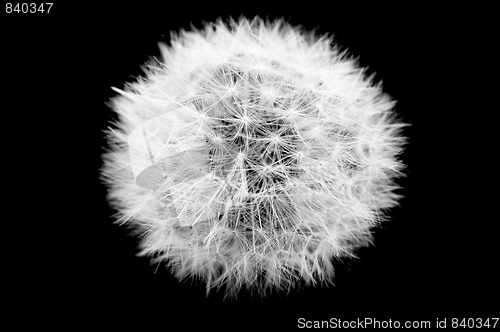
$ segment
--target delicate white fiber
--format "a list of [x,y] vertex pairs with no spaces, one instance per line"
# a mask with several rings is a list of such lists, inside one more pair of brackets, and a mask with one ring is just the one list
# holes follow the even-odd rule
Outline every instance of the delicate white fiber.
[[109,188],[109,200],[118,213],[118,220],[140,230],[142,234],[141,253],[167,263],[178,278],[195,277],[205,281],[207,290],[225,285],[229,294],[235,294],[243,285],[262,292],[267,289],[289,289],[299,283],[331,282],[334,274],[334,258],[354,255],[355,249],[370,242],[372,228],[384,219],[385,210],[398,204],[395,179],[402,175],[403,163],[397,158],[405,142],[401,129],[406,125],[396,120],[393,110],[394,103],[353,60],[335,46],[332,38],[325,36],[319,38],[281,20],[267,22],[257,19],[210,23],[201,31],[184,31],[172,38],[171,45],[161,45],[161,60],[147,64],[145,77],[120,89],[112,105],[119,118],[114,127],[108,130],[109,149],[104,158],[102,175]]

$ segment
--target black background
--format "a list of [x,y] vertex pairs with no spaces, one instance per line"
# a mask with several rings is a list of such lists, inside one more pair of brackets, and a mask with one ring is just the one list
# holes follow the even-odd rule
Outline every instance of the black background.
[[[472,62],[478,65],[470,50],[481,51],[482,45],[474,32],[476,13],[466,8],[346,6],[332,0],[328,5],[310,2],[280,6],[245,4],[226,6],[209,3],[154,4],[140,1],[135,4],[55,3],[50,14],[5,14],[2,7],[1,51],[3,69],[2,106],[7,198],[5,224],[6,261],[12,263],[6,273],[10,277],[7,289],[10,306],[23,317],[18,324],[40,323],[100,326],[104,321],[113,324],[156,323],[168,330],[193,327],[242,329],[249,327],[294,330],[300,317],[310,320],[372,318],[397,320],[414,319],[473,318],[499,316],[499,286],[497,234],[493,227],[498,218],[489,215],[495,195],[478,186],[492,185],[493,179],[487,174],[497,167],[484,161],[484,153],[481,149],[488,133],[476,134],[474,130],[489,119],[470,97],[479,82],[470,78]],[[383,83],[384,90],[398,101],[396,109],[403,121],[412,124],[406,131],[409,143],[402,157],[407,166],[407,177],[400,181],[405,197],[391,213],[392,219],[376,229],[374,246],[357,251],[359,259],[337,263],[335,286],[311,287],[259,298],[244,292],[235,300],[223,300],[223,292],[212,292],[208,298],[202,285],[176,281],[163,266],[151,265],[148,259],[136,257],[137,241],[126,228],[113,224],[113,211],[106,203],[106,188],[98,181],[105,138],[102,132],[115,117],[105,103],[115,94],[109,87],[120,87],[142,74],[140,66],[152,56],[159,55],[157,42],[168,41],[170,31],[203,26],[203,22],[240,15],[283,18],[308,30],[331,34]]]

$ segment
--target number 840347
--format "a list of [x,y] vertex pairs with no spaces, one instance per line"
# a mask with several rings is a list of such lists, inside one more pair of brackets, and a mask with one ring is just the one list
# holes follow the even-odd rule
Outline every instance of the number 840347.
[[30,14],[37,13],[50,13],[53,3],[6,3],[5,7],[5,11],[7,14],[16,13],[25,13],[23,14],[32,13]]

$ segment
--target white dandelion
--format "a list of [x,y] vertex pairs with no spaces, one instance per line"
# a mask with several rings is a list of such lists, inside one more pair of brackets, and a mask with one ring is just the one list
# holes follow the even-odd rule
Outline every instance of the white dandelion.
[[330,36],[318,37],[281,21],[265,22],[257,18],[250,21],[242,18],[238,21],[210,23],[203,30],[185,31],[173,37],[170,45],[160,45],[162,58],[146,65],[146,77],[115,91],[119,93],[112,104],[119,120],[107,132],[109,146],[104,158],[102,176],[109,189],[109,201],[118,212],[118,221],[129,224],[142,233],[141,253],[167,264],[178,278],[194,277],[206,283],[207,291],[225,285],[227,293],[235,295],[243,286],[262,292],[271,289],[289,289],[301,283],[314,285],[334,280],[334,259],[354,255],[355,249],[370,242],[372,228],[385,219],[385,210],[398,204],[396,178],[402,175],[403,164],[398,157],[405,143],[401,130],[406,125],[396,120],[393,101],[357,64],[336,46]]

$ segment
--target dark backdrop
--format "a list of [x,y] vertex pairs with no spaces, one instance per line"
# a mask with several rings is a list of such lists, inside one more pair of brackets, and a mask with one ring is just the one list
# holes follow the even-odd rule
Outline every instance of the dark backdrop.
[[[499,275],[497,271],[498,249],[493,225],[496,221],[486,213],[495,195],[475,186],[489,183],[488,173],[491,169],[479,147],[484,137],[471,133],[484,119],[480,110],[470,105],[470,93],[479,82],[469,79],[469,49],[482,47],[472,32],[474,13],[462,8],[376,7],[348,6],[330,0],[329,5],[310,2],[277,6],[196,4],[188,2],[177,5],[139,2],[110,5],[82,3],[55,3],[50,15],[2,14],[3,116],[7,194],[6,260],[13,265],[8,270],[11,307],[22,313],[30,312],[37,315],[18,323],[38,322],[83,324],[155,322],[169,330],[174,326],[216,328],[274,327],[288,330],[296,328],[299,317],[311,320],[372,318],[399,320],[414,319],[435,321],[441,319],[498,317]],[[203,286],[175,280],[163,266],[150,265],[148,258],[136,258],[137,241],[126,228],[113,224],[113,211],[105,202],[106,188],[99,182],[99,170],[105,141],[103,131],[115,117],[105,103],[115,94],[109,87],[118,87],[142,74],[140,67],[150,56],[159,55],[157,42],[169,40],[169,32],[193,26],[201,28],[204,22],[238,15],[286,18],[291,23],[332,35],[383,82],[384,90],[398,101],[396,109],[403,121],[413,124],[406,131],[409,143],[402,157],[407,166],[407,178],[400,180],[405,197],[391,213],[392,219],[376,229],[374,246],[357,251],[359,259],[337,263],[335,286],[299,289],[286,294],[272,294],[260,300],[243,292],[237,300],[223,302],[223,292],[213,292],[207,299]]]

